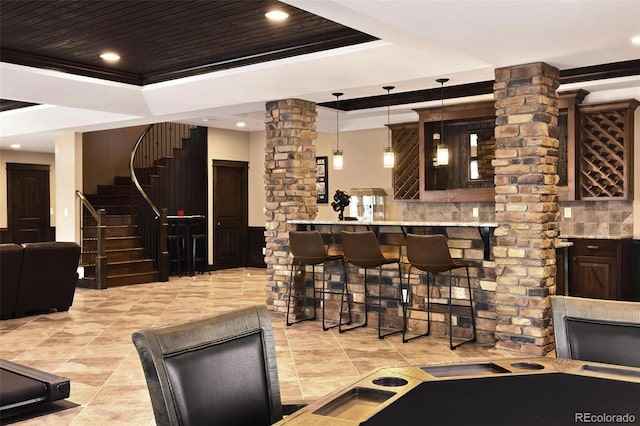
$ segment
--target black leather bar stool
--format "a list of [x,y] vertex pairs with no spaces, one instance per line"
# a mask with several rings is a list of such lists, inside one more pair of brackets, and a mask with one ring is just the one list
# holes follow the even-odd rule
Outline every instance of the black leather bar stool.
[[182,276],[185,272],[186,266],[186,237],[184,233],[184,227],[177,225],[170,225],[170,233],[167,237],[168,243],[168,248],[170,256],[170,264],[175,266],[175,272],[178,276]]
[[[195,234],[191,234],[192,248],[192,273],[199,272],[203,273],[205,268],[209,275],[211,274],[208,265],[208,260],[206,256],[207,250],[206,251],[207,237],[207,233],[197,233]],[[197,269],[198,263],[205,266],[199,270]]]
[[[340,291],[327,289],[326,272],[326,263],[332,261],[339,261],[343,266],[343,274],[346,278],[346,272],[344,268],[344,259],[342,255],[329,255],[321,236],[318,231],[289,231],[290,248],[293,258],[291,266],[289,289],[287,300],[287,305],[286,324],[289,326],[298,322],[315,319],[316,294],[318,293],[315,287],[315,266],[323,264],[322,277],[323,283],[320,292],[322,299],[322,320],[323,330],[327,330],[338,326],[342,324],[343,312],[342,305],[344,302],[343,292],[347,289],[345,284]],[[303,273],[307,265],[312,265],[313,293],[313,315],[294,321],[289,320],[291,309],[291,300],[297,298],[307,299],[306,294],[302,296],[297,296],[293,295],[294,279],[294,270],[301,265]],[[325,309],[326,303],[325,294],[340,294],[341,298],[340,318],[338,319],[338,323],[331,326],[326,326]]]
[[[357,328],[366,326],[368,321],[367,308],[367,299],[371,297],[368,292],[367,271],[372,268],[378,268],[378,306],[380,310],[378,317],[378,336],[380,339],[386,336],[397,333],[402,332],[404,328],[382,334],[382,311],[382,300],[390,300],[397,301],[400,307],[402,303],[401,291],[402,293],[402,277],[400,259],[399,257],[385,257],[382,252],[375,234],[371,231],[359,232],[341,231],[341,236],[344,256],[346,262],[358,267],[364,269],[364,302],[351,302],[364,305],[364,321],[360,324],[351,327],[347,329],[340,328],[340,332],[348,331]],[[397,298],[391,298],[387,296],[383,296],[383,291],[382,266],[395,263],[398,267],[398,274],[400,281]],[[348,287],[348,277],[345,269],[345,292],[348,296],[349,292]]]
[[[448,301],[449,333],[450,346],[452,350],[465,343],[476,341],[476,327],[468,265],[454,261],[451,256],[445,235],[424,235],[406,234],[407,256],[410,266],[408,274],[408,282],[410,283],[412,267],[427,272],[427,329],[426,333],[406,338],[407,311],[413,310],[413,292],[409,283],[409,297],[404,309],[405,329],[403,336],[403,342],[422,336],[429,335],[430,331],[431,299],[430,294],[430,280],[432,276],[435,284],[435,274],[449,271],[449,279],[448,284],[449,288]],[[453,345],[453,335],[452,312],[453,308],[452,297],[452,276],[451,271],[459,268],[465,268],[466,271],[470,313],[472,324],[472,337],[457,344]]]

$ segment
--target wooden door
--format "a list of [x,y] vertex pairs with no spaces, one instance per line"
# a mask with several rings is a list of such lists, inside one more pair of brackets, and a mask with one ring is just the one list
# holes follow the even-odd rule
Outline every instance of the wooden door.
[[50,210],[49,165],[22,164],[16,163],[7,163],[7,203],[8,225],[12,241],[17,243],[46,241],[50,240],[49,236],[50,222]]
[[220,269],[246,266],[248,220],[248,162],[213,160],[213,269]]

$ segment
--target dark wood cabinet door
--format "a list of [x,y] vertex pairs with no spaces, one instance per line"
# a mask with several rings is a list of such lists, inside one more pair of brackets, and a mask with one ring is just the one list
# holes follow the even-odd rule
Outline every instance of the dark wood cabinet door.
[[618,299],[616,269],[617,259],[612,257],[588,256],[573,256],[570,292],[570,296],[604,299]]

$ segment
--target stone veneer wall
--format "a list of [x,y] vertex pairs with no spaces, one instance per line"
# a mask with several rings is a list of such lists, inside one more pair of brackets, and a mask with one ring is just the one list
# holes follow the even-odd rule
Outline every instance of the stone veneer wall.
[[286,312],[286,298],[289,281],[291,260],[289,246],[287,221],[296,219],[305,220],[314,219],[318,210],[316,202],[317,193],[316,186],[316,118],[317,114],[315,103],[296,99],[288,99],[266,103],[266,123],[265,173],[264,177],[266,202],[265,203],[265,261],[267,265],[266,303],[271,310],[282,313]]
[[553,348],[553,335],[549,297],[553,292],[556,271],[554,241],[559,233],[558,198],[557,194],[558,126],[557,88],[559,84],[559,70],[544,63],[534,63],[496,69],[494,88],[496,112],[496,158],[495,163],[496,219],[500,226],[495,230],[496,244],[494,251],[496,267],[496,348],[513,350],[542,356]]

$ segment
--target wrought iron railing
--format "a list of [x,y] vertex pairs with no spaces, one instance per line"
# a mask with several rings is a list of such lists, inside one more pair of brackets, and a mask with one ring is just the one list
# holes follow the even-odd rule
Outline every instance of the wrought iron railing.
[[174,148],[182,147],[183,138],[189,138],[190,126],[176,123],[160,123],[148,126],[139,138],[131,152],[130,163],[130,172],[132,181],[140,196],[140,201],[137,205],[133,216],[139,231],[141,242],[147,257],[155,260],[161,281],[167,281],[169,272],[169,256],[167,246],[167,191],[162,182],[155,185],[151,185],[152,180],[162,178],[158,170],[168,159],[173,157]]
[[106,237],[104,220],[105,210],[103,209],[96,210],[87,199],[82,192],[76,190],[76,195],[80,199],[82,212],[80,216],[81,220],[81,240],[82,252],[81,265],[86,266],[91,265],[95,265],[95,287],[98,289],[107,289],[107,268],[106,245]]

